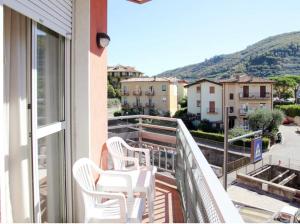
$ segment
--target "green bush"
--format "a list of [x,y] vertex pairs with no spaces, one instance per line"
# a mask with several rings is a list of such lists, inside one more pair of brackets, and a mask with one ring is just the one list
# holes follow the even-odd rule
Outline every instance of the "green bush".
[[177,111],[176,111],[173,117],[176,118],[182,118],[186,116],[187,114],[187,108],[183,108],[185,109],[181,109]]
[[293,105],[296,103],[292,102],[275,102],[277,101],[273,102],[273,106],[275,107],[279,105]]
[[181,99],[178,103],[181,107],[182,108],[186,108],[187,106],[187,97],[185,97]]
[[276,109],[279,109],[284,112],[284,114],[290,117],[300,116],[300,105],[279,105],[281,106],[276,106]]
[[[192,135],[192,136],[206,139],[220,142],[224,143],[224,136],[223,134],[206,132],[199,130],[195,131],[190,131]],[[240,146],[244,146],[248,148],[252,147],[251,146],[251,140],[250,138],[246,138],[248,139],[241,140],[234,142],[234,145]],[[262,146],[263,150],[266,150],[268,148],[270,140],[267,138],[262,138]]]
[[114,113],[114,117],[122,116],[122,111],[115,111]]

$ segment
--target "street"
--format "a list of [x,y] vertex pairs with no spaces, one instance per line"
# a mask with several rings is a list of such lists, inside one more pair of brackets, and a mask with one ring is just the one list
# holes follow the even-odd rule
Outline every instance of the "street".
[[269,152],[265,153],[265,156],[271,155],[273,156],[285,158],[289,158],[295,160],[299,160],[300,163],[300,134],[296,133],[296,130],[300,128],[299,126],[293,125],[280,125],[279,130],[282,134],[283,138],[283,142],[280,144],[276,144],[272,146]]

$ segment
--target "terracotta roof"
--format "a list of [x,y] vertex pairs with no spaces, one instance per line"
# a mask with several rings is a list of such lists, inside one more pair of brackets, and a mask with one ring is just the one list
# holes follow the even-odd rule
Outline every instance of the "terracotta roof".
[[129,66],[118,65],[114,66],[108,66],[108,72],[136,72],[140,73],[144,74],[143,73],[137,70],[133,67]]
[[180,82],[181,80],[174,78],[167,78],[151,77],[145,77],[141,78],[132,78],[125,80],[120,81],[123,83],[128,82],[169,82],[171,83]]
[[227,79],[220,80],[220,83],[275,83],[275,81],[260,77],[252,76],[253,75],[241,74],[235,74],[237,75],[233,75],[231,78]]
[[204,78],[200,79],[196,81],[185,86],[187,88],[194,85],[198,84],[202,82],[206,82],[204,81],[210,82],[214,84],[221,85],[218,81],[211,80],[209,79]]

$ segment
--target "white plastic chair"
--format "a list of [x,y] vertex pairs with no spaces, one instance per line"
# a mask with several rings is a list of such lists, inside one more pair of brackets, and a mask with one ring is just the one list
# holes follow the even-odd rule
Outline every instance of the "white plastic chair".
[[[149,213],[150,223],[154,217],[154,204],[153,200],[155,197],[155,173],[157,172],[157,168],[156,167],[151,165],[150,162],[150,153],[148,149],[139,148],[135,148],[128,145],[122,138],[118,137],[112,137],[107,140],[106,143],[108,150],[113,162],[114,169],[117,170],[129,171],[130,170],[145,170],[151,173],[152,178],[151,179],[151,183],[149,191],[151,196],[148,196],[147,198]],[[139,159],[134,157],[128,157],[124,155],[124,149],[127,150],[135,152],[141,152],[145,154],[146,167],[140,167],[139,163]],[[126,167],[126,162],[133,162],[135,166],[131,167]],[[135,189],[133,189],[134,191],[135,193]]]
[[[149,149],[139,148],[132,147],[125,142],[122,138],[118,137],[112,137],[107,140],[106,143],[109,153],[111,156],[113,161],[114,169],[117,170],[128,170],[139,169],[144,168],[139,166],[139,159],[134,157],[128,157],[124,155],[124,149],[135,152],[141,152],[145,154],[145,158],[146,164],[145,168],[149,171],[151,171],[154,176],[157,171],[156,167],[151,165],[150,162],[150,153]],[[134,166],[130,168],[126,167],[126,162],[134,162]]]
[[[122,223],[129,222],[140,223],[142,220],[142,216],[144,211],[145,205],[143,198],[132,198],[132,182],[130,176],[119,172],[104,171],[97,167],[97,165],[90,160],[86,158],[81,159],[77,160],[73,166],[73,174],[75,179],[79,185],[81,189],[82,195],[84,200],[85,212],[85,222],[103,222]],[[117,178],[126,182],[127,188],[127,192],[130,197],[126,199],[124,193],[112,193],[101,191],[97,191],[94,178],[94,174],[99,174],[100,178],[105,178],[108,180],[111,178]]]

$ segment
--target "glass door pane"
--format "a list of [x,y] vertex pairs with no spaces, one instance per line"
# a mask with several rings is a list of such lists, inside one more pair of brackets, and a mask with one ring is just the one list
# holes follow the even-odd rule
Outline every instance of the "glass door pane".
[[56,122],[64,120],[64,63],[62,63],[62,59],[64,59],[64,45],[63,38],[60,38],[59,35],[40,25],[38,25],[37,34],[37,99],[38,127],[50,124]]
[[47,136],[38,140],[38,167],[39,179],[40,201],[41,218],[41,222],[62,222],[61,218],[63,215],[63,201],[64,195],[62,189],[64,185],[64,181],[61,174],[64,173],[64,165],[63,161],[64,155],[64,135],[63,131]]

